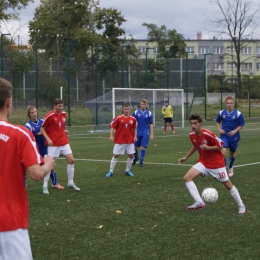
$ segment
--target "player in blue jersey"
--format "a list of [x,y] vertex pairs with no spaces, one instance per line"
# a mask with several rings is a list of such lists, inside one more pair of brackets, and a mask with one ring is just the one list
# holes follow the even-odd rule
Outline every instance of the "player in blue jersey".
[[[33,106],[29,106],[27,110],[27,116],[29,117],[29,121],[25,124],[25,127],[31,131],[34,136],[36,140],[37,145],[41,156],[44,157],[44,155],[48,154],[47,151],[47,147],[44,143],[45,138],[44,137],[41,133],[40,131],[43,121],[43,120],[38,118],[38,113],[37,109]],[[52,180],[52,187],[55,188],[60,189],[64,189],[64,187],[60,185],[57,181],[57,175],[55,171],[53,170],[52,170],[50,175]]]
[[[218,114],[216,120],[216,125],[220,134],[220,138],[224,141],[223,149],[222,151],[225,162],[226,164],[226,149],[229,148],[230,152],[228,171],[229,177],[232,177],[234,174],[233,166],[236,156],[236,152],[240,138],[240,134],[239,132],[243,127],[245,125],[244,120],[244,118],[241,112],[235,109],[234,110],[235,100],[233,96],[227,96],[225,100],[226,108],[225,110],[221,110]],[[219,124],[222,123],[222,126]]]
[[133,161],[134,166],[139,159],[138,152],[138,147],[141,147],[140,156],[140,161],[139,165],[140,167],[144,167],[143,161],[146,154],[146,147],[147,149],[149,143],[149,139],[153,141],[153,116],[151,112],[147,109],[148,103],[147,99],[142,99],[140,103],[140,109],[137,110],[131,115],[137,119],[138,126],[137,129],[137,140],[135,143],[135,153],[134,155],[135,157]]

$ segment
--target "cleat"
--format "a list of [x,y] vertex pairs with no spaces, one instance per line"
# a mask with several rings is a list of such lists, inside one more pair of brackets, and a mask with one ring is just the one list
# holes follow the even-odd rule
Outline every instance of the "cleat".
[[172,131],[173,134],[175,134],[175,131]]
[[135,165],[136,163],[139,159],[140,158],[135,158],[133,161],[132,165]]
[[233,177],[234,174],[233,167],[229,169],[228,174],[230,178]]
[[106,174],[106,178],[112,177],[113,176],[113,172],[110,172],[110,171]]
[[140,167],[144,167],[144,164],[143,163],[139,163],[139,165]]
[[195,202],[195,203],[187,208],[190,210],[195,210],[200,208],[204,208],[205,206],[206,205],[202,202]]
[[76,191],[80,191],[80,187],[79,189],[74,183],[70,184],[67,184],[67,187],[70,188],[74,189]]
[[130,170],[128,171],[126,171],[125,174],[130,177],[133,177],[134,175]]
[[55,185],[52,184],[52,188],[61,189],[63,189],[66,188],[58,183]]
[[244,205],[240,205],[242,206],[239,206],[239,210],[238,213],[240,214],[244,214],[246,211],[246,207]]
[[49,194],[48,187],[44,186],[43,187],[43,194]]

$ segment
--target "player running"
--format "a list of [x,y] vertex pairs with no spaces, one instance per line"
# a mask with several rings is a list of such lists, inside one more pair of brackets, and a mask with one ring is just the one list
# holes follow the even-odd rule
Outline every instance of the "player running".
[[[220,138],[222,139],[224,143],[222,152],[226,165],[226,149],[229,148],[230,152],[228,170],[229,177],[232,177],[234,174],[233,165],[236,158],[236,152],[240,138],[240,134],[239,132],[243,127],[245,125],[244,120],[244,118],[241,112],[235,109],[234,108],[234,104],[235,100],[233,96],[227,96],[225,100],[226,108],[226,109],[219,112],[216,119],[216,125],[220,134]],[[220,124],[222,121],[222,129],[220,125]]]
[[170,124],[172,131],[173,135],[175,133],[174,129],[173,118],[173,110],[171,104],[170,106],[168,101],[165,101],[165,105],[162,108],[162,112],[164,115],[164,133],[166,133],[167,127],[167,123],[171,123]]
[[108,178],[113,176],[113,172],[117,162],[117,160],[120,154],[124,154],[125,150],[128,155],[126,166],[125,175],[132,177],[135,175],[130,171],[133,161],[134,147],[134,143],[136,140],[136,133],[137,123],[135,118],[130,115],[130,104],[126,102],[122,106],[123,114],[118,116],[114,118],[110,125],[111,129],[110,130],[110,141],[115,141],[113,152],[113,156],[110,165],[110,169],[106,176]]
[[139,165],[140,167],[144,167],[143,161],[146,154],[146,148],[148,148],[149,143],[149,139],[153,141],[153,117],[152,113],[148,110],[147,111],[148,102],[146,99],[142,99],[140,103],[140,109],[137,110],[131,115],[136,118],[138,124],[137,131],[137,140],[135,143],[135,153],[134,155],[135,157],[133,161],[134,166],[139,159],[138,152],[138,147],[141,147],[140,156],[140,161]]
[[190,150],[185,157],[179,159],[179,163],[183,163],[185,161],[193,154],[197,151],[199,152],[199,158],[197,163],[185,174],[184,179],[186,186],[195,201],[195,203],[187,208],[190,210],[195,210],[199,208],[204,208],[205,204],[203,201],[193,180],[194,179],[199,176],[203,176],[212,175],[216,179],[224,184],[237,204],[239,209],[238,213],[243,214],[247,211],[242,201],[237,188],[233,185],[229,179],[224,163],[223,157],[221,152],[223,143],[215,134],[208,130],[202,127],[202,119],[200,115],[196,114],[192,114],[189,118],[190,125],[192,130],[190,133],[190,139],[193,145]]

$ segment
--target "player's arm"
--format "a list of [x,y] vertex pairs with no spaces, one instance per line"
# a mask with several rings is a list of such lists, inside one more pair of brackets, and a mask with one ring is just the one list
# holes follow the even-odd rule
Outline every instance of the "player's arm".
[[115,130],[112,126],[110,129],[110,141],[113,141],[114,139]]
[[166,107],[162,106],[162,113],[165,114],[165,108]]
[[216,122],[216,126],[220,134],[225,134],[225,132],[221,127],[220,123]]
[[205,144],[202,144],[201,147],[202,150],[213,151],[218,151],[223,149],[223,147],[221,146],[215,146],[217,145],[213,146],[209,146]]
[[185,157],[179,159],[179,163],[181,164],[185,161],[192,155],[197,151],[195,150],[197,150],[195,146],[193,145],[189,151],[186,155]]
[[45,138],[47,142],[48,145],[51,146],[53,145],[53,142],[52,141],[47,134],[44,127],[42,126],[40,130],[40,131]]
[[28,175],[29,173],[30,178],[36,181],[38,181],[42,179],[53,169],[54,169],[55,163],[55,159],[54,161],[53,157],[45,155],[44,158],[44,164],[42,165],[37,164],[29,166],[27,169]]
[[242,126],[238,126],[237,128],[228,133],[229,136],[233,136],[234,135],[244,127]]
[[150,140],[153,140],[154,136],[154,127],[152,121],[149,125],[150,131]]

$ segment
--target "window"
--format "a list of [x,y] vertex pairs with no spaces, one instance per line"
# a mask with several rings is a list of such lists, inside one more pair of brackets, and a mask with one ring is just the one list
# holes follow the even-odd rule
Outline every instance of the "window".
[[242,47],[241,54],[251,54],[251,47],[244,47],[243,49]]
[[241,70],[252,70],[252,63],[242,63],[241,66]]
[[[144,46],[140,46],[139,49],[138,47],[139,53],[144,54],[146,54],[146,48],[148,47]],[[148,48],[147,53],[149,53],[149,49]]]
[[216,54],[223,54],[223,47],[220,47],[216,46],[214,47],[213,48],[213,53]]
[[235,50],[235,46],[231,45],[232,46],[228,46],[227,49],[229,51],[234,51]]
[[260,47],[257,47],[256,49],[256,53],[260,55]]
[[205,54],[209,53],[209,47],[205,47],[201,46],[200,48],[199,46],[199,54]]
[[213,66],[214,66],[213,69],[216,70],[221,70],[222,72],[223,68],[223,63],[214,63]]
[[232,63],[227,63],[227,66],[230,67],[235,67],[235,64],[231,62]]
[[260,63],[256,63],[256,69],[259,70],[260,70]]
[[186,48],[186,52],[189,53],[194,53],[194,47],[193,46],[189,46],[187,47]]
[[153,53],[156,54],[160,53],[159,52],[159,48],[158,47],[154,47],[153,49]]

